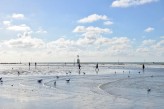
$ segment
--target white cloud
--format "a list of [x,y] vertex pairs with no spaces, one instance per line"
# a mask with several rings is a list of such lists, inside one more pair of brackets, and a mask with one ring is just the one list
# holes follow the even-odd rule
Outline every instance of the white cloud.
[[150,49],[143,47],[136,49],[136,52],[141,53],[145,53],[146,51],[146,53],[150,51],[148,50]]
[[23,34],[17,38],[15,39],[11,39],[3,42],[3,44],[11,48],[42,48],[46,45],[45,44],[42,39],[34,38],[32,38],[29,34],[25,33]]
[[153,56],[158,57],[160,60],[161,62],[163,58],[159,58],[160,57],[164,57],[164,40],[161,40],[159,41],[150,47],[150,48],[152,55],[155,55]]
[[142,42],[143,46],[151,46],[152,45],[157,41],[150,39],[146,40],[145,40]]
[[48,31],[44,30],[40,27],[36,32],[36,33],[41,34],[46,34],[47,32]]
[[7,26],[11,25],[11,21],[3,21],[3,25]]
[[[92,38],[82,37],[78,39],[74,40],[67,39],[63,38],[60,38],[56,40],[48,42],[45,42],[41,39],[35,38],[26,33],[27,34],[24,34],[20,37],[2,42],[2,46],[1,48],[3,52],[5,52],[5,54],[1,54],[10,57],[14,56],[18,56],[23,50],[23,55],[25,55],[21,57],[25,59],[28,57],[34,57],[41,61],[43,59],[51,61],[58,59],[58,61],[63,61],[68,60],[67,59],[71,61],[78,54],[80,54],[80,56],[86,57],[86,60],[82,60],[84,61],[92,61],[88,58],[88,60],[87,59],[87,57],[89,57],[97,60],[98,61],[102,60],[103,57],[104,61],[108,59],[111,60],[109,57],[113,57],[121,59],[121,60],[128,56],[128,60],[127,58],[123,61],[128,61],[131,59],[135,60],[137,58],[142,58],[146,59],[150,58],[155,57],[155,56],[160,57],[164,55],[164,40],[157,42],[152,43],[152,46],[143,46],[143,45],[136,48],[133,46],[130,39],[126,37],[117,37],[109,38],[101,36],[102,37],[93,37],[93,40]],[[4,48],[4,44],[8,48],[6,53],[2,48]],[[23,48],[20,53],[18,50],[20,50],[19,49],[17,48]],[[154,42],[151,39],[146,42]],[[147,41],[142,41],[145,42]]]
[[106,21],[105,23],[104,21],[104,25],[112,25],[114,23],[110,21]]
[[89,23],[94,22],[98,20],[109,20],[109,19],[106,15],[102,15],[92,14],[93,15],[89,15],[88,17],[83,18],[78,21],[80,23]]
[[74,43],[74,41],[63,39],[65,38],[60,38],[54,41],[52,41],[47,44],[49,46],[47,47],[54,48],[65,48],[73,45]]
[[81,47],[86,46],[94,44],[95,40],[96,42],[96,37],[94,36],[90,36],[90,38],[86,37],[83,38],[79,38],[77,41],[77,45],[81,46],[83,46]]
[[81,26],[77,26],[73,31],[73,32],[78,33],[82,33],[83,38],[79,38],[81,39],[77,40],[77,42],[80,46],[81,45],[87,44],[86,45],[95,43],[95,42],[100,35],[101,37],[101,34],[107,33],[111,34],[112,32],[110,29],[106,28],[102,29],[104,28],[95,27],[91,26],[87,27]]
[[144,30],[146,32],[150,32],[154,31],[154,28],[153,27],[149,27]]
[[9,30],[14,31],[26,32],[31,30],[31,28],[25,24],[20,24],[22,25],[10,25],[5,29]]
[[11,17],[14,19],[24,19],[25,18],[24,14],[18,14],[14,13],[14,15],[13,13]]
[[163,49],[163,53],[164,51],[164,40],[162,40],[160,41],[153,46],[157,49]]
[[28,32],[32,29],[30,27],[25,24],[16,24],[19,22],[14,22],[16,21],[14,19],[21,19],[25,18],[24,17],[24,15],[22,14],[14,14],[10,17],[15,18],[13,19],[11,20],[12,21],[5,20],[2,22],[4,26],[4,29],[12,31],[23,32]]
[[130,40],[126,37],[117,37],[109,38],[101,37],[97,39],[96,43],[99,44],[104,44],[115,45],[119,45],[126,44],[130,43]]
[[111,6],[114,7],[120,7],[124,8],[133,6],[142,5],[154,2],[157,2],[159,0],[116,0],[114,1],[113,1]]
[[[133,42],[133,38],[132,40],[127,37],[111,37],[113,38],[103,36],[104,33],[110,33],[108,29],[106,27],[105,29],[97,27],[90,26],[90,27],[81,26],[77,26],[73,31],[76,33],[78,33],[82,35],[77,39],[71,39],[61,38],[51,41],[46,42],[42,39],[35,37],[30,34],[25,33],[20,35],[17,38],[4,41],[0,41],[0,50],[1,48],[0,55],[2,50],[6,54],[2,54],[2,56],[5,55],[5,57],[10,57],[9,59],[13,58],[18,60],[21,53],[23,54],[22,58],[25,60],[30,61],[26,58],[28,57],[29,59],[32,57],[36,58],[40,61],[57,61],[55,60],[62,61],[72,61],[74,57],[75,59],[77,54],[81,54],[79,55],[84,58],[86,59],[81,61],[91,61],[90,57],[94,62],[94,60],[99,61],[107,61],[105,60],[114,61],[118,59],[118,58],[122,61],[130,61],[130,59],[132,59],[136,61],[135,59],[144,57],[144,59],[152,59],[152,57],[157,57],[161,59],[163,59],[164,58],[160,58],[164,55],[164,40],[159,41],[151,40],[153,39],[144,40],[140,46],[136,47]],[[124,60],[121,59],[126,59]]]
[[97,27],[89,26],[90,27],[81,26],[77,26],[73,31],[73,32],[80,33],[91,32],[97,34],[95,33],[100,33],[98,34],[103,33],[112,33],[112,31],[110,29],[106,28],[105,29]]
[[36,33],[40,34],[44,33],[45,34],[48,32],[45,30],[40,30],[36,31]]
[[145,40],[143,41],[141,46],[137,48],[136,49],[136,55],[135,56],[137,57],[142,56],[140,57],[148,58],[150,60],[156,57],[160,61],[164,58],[162,58],[164,55],[164,40],[157,41],[150,39],[149,40]]

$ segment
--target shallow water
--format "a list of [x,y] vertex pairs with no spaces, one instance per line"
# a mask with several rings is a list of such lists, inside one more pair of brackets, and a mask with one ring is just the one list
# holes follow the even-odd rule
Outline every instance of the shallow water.
[[[140,64],[125,64],[121,65],[111,64],[100,64],[98,73],[95,70],[95,64],[82,64],[82,68],[80,72],[77,67],[72,64],[66,64],[68,65],[60,64],[41,64],[36,67],[32,66],[31,65],[30,70],[27,64],[6,65],[0,64],[0,75],[3,81],[0,85],[1,94],[0,95],[0,109],[14,109],[12,108],[21,109],[29,109],[33,108],[40,109],[50,109],[54,108],[63,109],[122,109],[164,109],[164,65],[146,65],[146,69],[143,71]],[[40,79],[43,80],[41,84],[36,81]],[[149,87],[151,90],[150,92],[146,92]],[[70,78],[70,83],[65,81]],[[21,73],[18,77],[18,70]],[[60,78],[56,78],[57,75]],[[56,81],[56,84],[53,83]]]

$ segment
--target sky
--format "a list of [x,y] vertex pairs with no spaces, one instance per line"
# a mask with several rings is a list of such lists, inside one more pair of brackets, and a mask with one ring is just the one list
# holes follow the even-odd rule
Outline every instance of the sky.
[[164,62],[164,0],[11,0],[0,0],[0,62],[70,62],[74,62],[79,54],[81,62],[117,62],[118,60],[121,62]]

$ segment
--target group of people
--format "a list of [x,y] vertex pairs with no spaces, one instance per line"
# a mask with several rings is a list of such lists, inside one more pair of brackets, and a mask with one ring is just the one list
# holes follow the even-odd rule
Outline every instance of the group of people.
[[[99,71],[99,66],[97,62],[95,70],[98,71]],[[81,70],[81,65],[79,61],[78,64],[78,69]],[[145,69],[145,65],[143,63],[142,67],[143,71]],[[29,68],[30,70],[31,63],[29,61]],[[36,70],[37,63],[35,61],[35,68]]]
[[[98,62],[96,65],[96,69],[94,70],[99,71]],[[78,65],[79,70],[81,70],[81,66],[79,62]]]
[[[30,69],[31,63],[29,61],[29,71]],[[37,63],[35,61],[35,68],[36,70]]]

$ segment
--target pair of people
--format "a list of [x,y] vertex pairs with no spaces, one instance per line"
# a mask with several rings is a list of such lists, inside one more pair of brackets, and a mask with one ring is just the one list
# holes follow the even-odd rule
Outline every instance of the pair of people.
[[[98,66],[98,62],[96,65],[96,69],[94,70],[99,70]],[[81,66],[79,62],[78,67],[80,71],[81,67]]]

